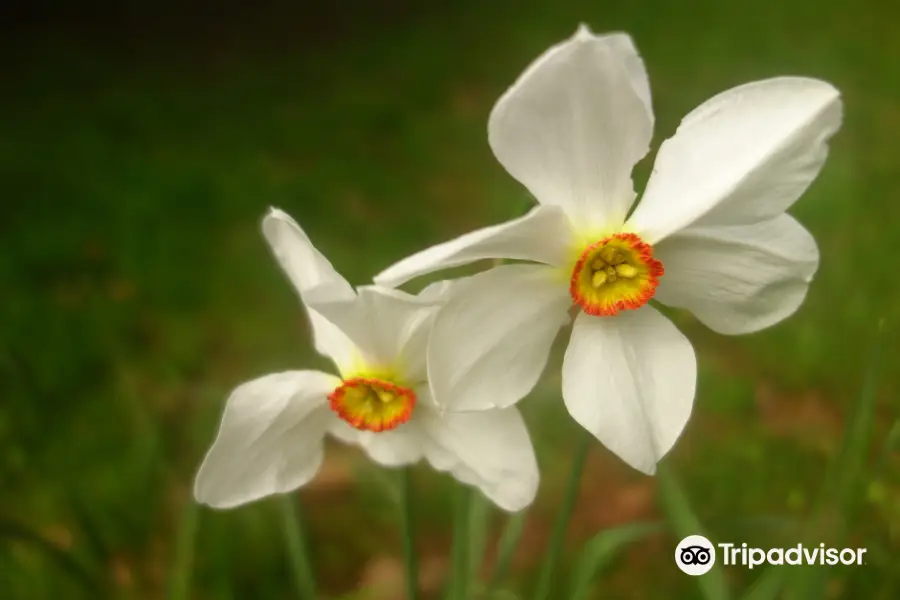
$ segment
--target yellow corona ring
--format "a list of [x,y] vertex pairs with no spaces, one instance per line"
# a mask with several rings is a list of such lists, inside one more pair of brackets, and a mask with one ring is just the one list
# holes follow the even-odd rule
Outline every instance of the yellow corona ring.
[[571,275],[570,292],[573,299],[585,313],[596,316],[611,316],[622,310],[636,309],[647,303],[654,294],[664,270],[661,262],[653,258],[652,246],[643,242],[639,236],[629,233],[618,233],[586,246],[576,262]]
[[376,432],[393,429],[409,420],[416,402],[416,393],[412,390],[378,378],[354,377],[343,381],[328,397],[331,409],[342,419],[357,429]]

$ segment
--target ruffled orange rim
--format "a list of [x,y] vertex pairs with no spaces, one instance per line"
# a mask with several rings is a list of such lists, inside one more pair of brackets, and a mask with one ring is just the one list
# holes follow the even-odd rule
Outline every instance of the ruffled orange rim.
[[391,430],[406,422],[411,418],[416,402],[416,395],[413,390],[378,378],[354,377],[343,381],[341,385],[328,395],[330,407],[338,416],[356,429],[377,432]]
[[[633,310],[645,305],[654,295],[660,279],[664,274],[664,268],[661,262],[653,257],[653,248],[634,233],[618,233],[588,245],[581,254],[574,265],[570,281],[570,293],[574,301],[585,313],[595,316],[612,316],[623,310]],[[629,273],[628,277],[620,276],[611,281],[596,286],[594,276],[600,270],[616,269],[620,265],[628,265],[620,270]],[[616,256],[617,264],[609,263],[601,254],[610,255],[610,251]]]

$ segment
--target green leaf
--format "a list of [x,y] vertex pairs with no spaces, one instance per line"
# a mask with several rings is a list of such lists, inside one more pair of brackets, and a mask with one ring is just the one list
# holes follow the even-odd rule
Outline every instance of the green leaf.
[[[690,507],[688,498],[673,475],[666,469],[660,467],[658,471],[658,478],[660,482],[660,498],[662,502],[662,507],[676,535],[681,539],[691,535],[700,535],[709,538],[699,520]],[[704,575],[696,577],[697,583],[704,597],[708,600],[727,600],[729,596],[727,584],[721,567],[721,563],[717,563],[709,572]]]
[[662,530],[661,523],[632,523],[602,531],[596,535],[583,546],[574,570],[571,587],[570,600],[584,600],[588,598],[596,574],[609,564],[627,546]]

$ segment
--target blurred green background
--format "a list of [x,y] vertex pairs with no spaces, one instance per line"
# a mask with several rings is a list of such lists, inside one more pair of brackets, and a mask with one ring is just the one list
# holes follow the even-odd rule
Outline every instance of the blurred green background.
[[[437,2],[340,0],[329,4],[270,2],[249,6],[152,3],[31,5],[3,24],[0,103],[0,598],[125,598],[295,598],[276,500],[226,512],[193,509],[189,489],[231,387],[270,371],[327,364],[311,352],[306,325],[290,285],[278,270],[259,232],[259,221],[270,204],[290,212],[340,271],[357,285],[401,256],[480,226],[507,219],[520,209],[527,193],[494,161],[486,141],[486,118],[494,101],[533,58],[586,22],[596,31],[626,30],[634,37],[650,73],[659,141],[671,135],[684,113],[719,91],[746,81],[784,74],[812,75],[833,82],[845,95],[846,117],[821,176],[792,211],[814,234],[822,251],[821,269],[799,314],[766,332],[734,339],[711,334],[685,314],[675,319],[697,348],[701,372],[695,411],[684,436],[664,463],[678,478],[714,541],[743,541],[765,547],[801,542],[795,525],[811,516],[862,384],[876,323],[885,318],[884,368],[878,381],[877,412],[864,466],[847,475],[854,508],[837,516],[850,527],[841,545],[868,547],[866,566],[830,569],[824,598],[900,598],[900,457],[888,434],[898,413],[900,285],[895,269],[900,229],[900,70],[899,5],[890,0],[593,1]],[[299,494],[323,598],[401,598],[399,544],[389,480],[355,452],[333,444],[320,477]],[[559,402],[558,356],[525,406],[544,478],[513,563],[512,590],[529,590],[559,502],[577,430]],[[567,539],[566,572],[581,542],[607,526],[661,518],[657,480],[632,472],[598,444],[592,450]],[[696,582],[676,569],[671,556],[678,537],[668,532],[637,542],[597,579],[595,598],[700,598]],[[433,595],[444,577],[450,545],[451,488],[448,479],[422,468],[415,471],[423,588]],[[724,573],[736,590],[749,585],[758,573],[731,568]],[[492,564],[499,514],[489,529],[486,569]],[[643,187],[654,154],[638,167],[637,186]]]

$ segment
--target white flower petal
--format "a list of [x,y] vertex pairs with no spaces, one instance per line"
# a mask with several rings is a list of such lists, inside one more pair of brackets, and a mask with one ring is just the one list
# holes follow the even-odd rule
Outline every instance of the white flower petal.
[[420,409],[415,409],[413,419],[391,430],[382,432],[360,431],[356,442],[373,461],[382,465],[391,467],[412,464],[421,459],[424,451],[423,433],[420,426],[416,421],[415,415]]
[[457,280],[441,280],[429,284],[418,293],[417,297],[425,301],[435,301],[442,302],[446,300],[453,289]]
[[314,341],[317,352],[331,359],[339,372],[344,372],[353,365],[360,354],[352,340],[338,327],[316,311],[307,306],[307,314],[314,337]]
[[666,239],[654,248],[657,257],[666,269],[655,296],[660,302],[692,311],[699,320],[715,331],[725,334],[750,333],[770,326],[793,314],[803,302],[819,261],[819,254],[814,238],[791,216],[784,214],[773,219],[752,225],[685,230]]
[[435,310],[419,311],[407,328],[408,333],[401,349],[400,360],[404,371],[412,381],[427,381],[427,348],[434,320],[440,307],[448,300],[459,280],[443,280],[427,285],[416,297],[422,301],[435,304]]
[[644,63],[630,35],[624,32],[617,32],[598,36],[609,44],[613,52],[617,54],[623,64],[632,86],[644,105],[651,128],[651,132],[654,124],[654,118],[649,79]]
[[672,447],[684,428],[691,412],[696,384],[696,360],[691,344],[672,323],[652,307],[645,306],[637,310],[622,312],[612,317],[595,317],[582,313],[576,318],[563,366],[563,395],[566,406],[574,419],[629,465],[648,474],[654,473],[656,464]]
[[621,225],[635,196],[630,175],[633,166],[648,153],[653,124],[648,105],[641,97],[650,90],[638,83],[644,74],[633,46],[618,36],[595,36],[583,25],[574,36],[547,51],[530,66],[496,104],[489,118],[489,142],[497,158],[514,178],[526,186],[541,204],[561,205],[573,221],[589,226],[609,228]]
[[[346,300],[354,298],[355,294],[347,281],[335,271],[331,264],[312,244],[304,232],[292,218],[281,210],[272,208],[264,218],[262,224],[263,233],[277,261],[292,283],[302,299],[314,290],[319,299]],[[331,358],[341,370],[353,360],[354,346],[343,332],[314,311],[308,309],[308,314],[317,352]]]
[[627,228],[638,233],[649,243],[656,243],[672,233],[688,226],[738,225],[769,219],[783,212],[798,199],[817,175],[827,156],[827,142],[841,125],[842,106],[838,90],[829,84],[818,80],[794,77],[781,77],[742,85],[715,96],[685,117],[674,136],[662,144],[643,198],[630,218]]
[[422,413],[423,427],[427,433],[426,456],[435,469],[449,472],[461,482],[476,486],[492,501],[505,511],[518,511],[530,505],[536,496],[539,480],[538,466],[527,428],[518,410],[514,408],[466,413],[441,413],[431,410]]
[[312,294],[308,298],[310,308],[320,313],[349,336],[368,367],[400,368],[405,378],[418,382],[425,379],[425,366],[424,357],[428,320],[436,313],[442,297],[432,294],[425,296],[414,296],[398,290],[376,286],[363,286],[357,289],[357,297],[349,301],[320,301]]
[[326,397],[340,382],[335,376],[314,371],[293,371],[268,375],[241,385],[233,391],[227,402],[218,433],[199,470],[194,487],[196,501],[218,508],[230,508],[273,494],[289,492],[307,483],[318,472],[323,456],[323,440],[330,415]]
[[449,241],[427,248],[392,265],[374,277],[375,284],[391,287],[398,286],[416,277],[440,270],[463,265],[483,259],[503,258],[533,261],[551,265],[562,265],[567,261],[571,233],[569,222],[562,210],[557,207],[537,206],[524,216],[504,223],[476,230]]
[[428,378],[436,404],[448,410],[482,410],[488,408],[504,408],[513,404],[529,393],[537,382],[548,358],[552,343],[558,331],[569,319],[567,311],[572,303],[566,282],[554,268],[536,265],[508,265],[493,268],[458,282],[455,290],[434,321],[427,352]]
[[341,275],[337,273],[330,263],[313,245],[302,229],[289,215],[278,209],[272,207],[263,220],[262,227],[264,235],[281,267],[285,272],[301,296],[313,288],[325,288],[330,292],[333,299],[352,298],[354,294],[351,286]]
[[336,416],[328,424],[328,433],[344,443],[349,444],[358,444],[359,437],[362,431],[353,427],[348,423]]

